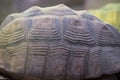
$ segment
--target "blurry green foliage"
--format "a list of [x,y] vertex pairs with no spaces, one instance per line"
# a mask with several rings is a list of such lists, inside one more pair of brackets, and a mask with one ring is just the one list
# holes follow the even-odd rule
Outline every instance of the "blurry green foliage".
[[109,4],[99,9],[94,10],[90,10],[91,13],[100,19],[106,22],[107,23],[108,23],[114,26],[120,31],[120,3],[115,3],[117,4],[110,3],[112,4]]
[[96,9],[101,7],[110,3],[120,3],[120,0],[85,0],[85,5],[86,9]]

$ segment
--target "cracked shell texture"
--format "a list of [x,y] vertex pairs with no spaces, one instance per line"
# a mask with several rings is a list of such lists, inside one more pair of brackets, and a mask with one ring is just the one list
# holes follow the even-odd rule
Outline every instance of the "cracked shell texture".
[[110,25],[106,24],[90,14],[89,15],[86,11],[80,12],[82,11],[75,11],[66,6],[62,4],[52,7],[43,8],[35,6],[21,13],[17,13],[9,15],[2,24],[1,26],[0,35],[0,66],[5,68],[7,70],[15,72],[22,74],[26,74],[34,76],[38,76],[44,79],[55,79],[53,80],[61,79],[59,80],[66,79],[72,80],[74,79],[76,80],[88,78],[95,78],[99,77],[104,74],[107,75],[116,73],[120,71],[120,40],[120,36],[119,32]]

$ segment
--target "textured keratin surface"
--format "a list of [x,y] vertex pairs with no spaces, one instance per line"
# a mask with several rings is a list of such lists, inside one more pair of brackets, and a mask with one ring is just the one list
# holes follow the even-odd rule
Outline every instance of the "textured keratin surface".
[[83,12],[79,12],[72,10],[64,5],[61,5],[63,4],[53,7],[45,8],[33,7],[22,13],[18,13],[10,15],[9,15],[3,23],[1,27],[0,34],[0,66],[7,70],[23,74],[27,74],[41,77],[47,79],[58,79],[60,80],[64,78],[68,79],[68,80],[72,79],[73,80],[88,78],[95,78],[100,76],[104,74],[111,74],[116,73],[120,71],[120,35],[116,29],[115,29],[111,26],[102,22],[95,17],[89,14]]

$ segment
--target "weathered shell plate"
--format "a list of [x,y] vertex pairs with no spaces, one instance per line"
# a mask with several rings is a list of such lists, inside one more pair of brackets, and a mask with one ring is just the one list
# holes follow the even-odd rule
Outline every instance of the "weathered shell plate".
[[[100,76],[104,74],[111,74],[116,73],[120,71],[120,60],[119,62],[120,56],[120,47],[119,32],[109,25],[102,22],[94,18],[86,17],[78,15],[72,15],[67,15],[62,16],[56,15],[42,15],[30,17],[24,18],[26,17],[23,17],[16,19],[5,26],[4,26],[0,32],[0,59],[0,63],[4,63],[5,69],[16,72],[23,73],[31,75],[39,76],[39,77],[47,79],[64,79],[62,78],[71,79],[78,79],[91,78],[95,78]],[[1,58],[2,54],[6,54],[6,56]]]

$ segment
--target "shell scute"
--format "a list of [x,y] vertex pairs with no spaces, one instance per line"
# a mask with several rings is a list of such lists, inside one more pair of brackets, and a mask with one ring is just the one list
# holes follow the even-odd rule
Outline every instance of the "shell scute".
[[118,73],[120,70],[120,61],[119,63],[120,55],[120,41],[119,39],[120,35],[118,31],[114,29],[111,25],[106,24],[90,14],[84,13],[79,14],[77,11],[72,10],[67,7],[63,5],[59,5],[59,6],[48,8],[44,8],[34,7],[24,12],[19,14],[20,16],[14,14],[13,17],[15,17],[12,22],[9,18],[7,22],[5,22],[0,31],[0,63],[5,69],[22,74],[41,77],[41,78],[46,79],[62,80],[63,79],[75,79],[80,80],[78,79],[95,78],[100,77],[100,76],[105,74],[106,75]]

